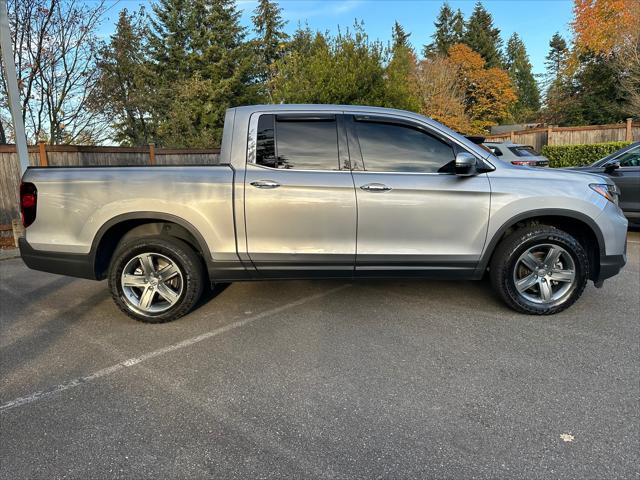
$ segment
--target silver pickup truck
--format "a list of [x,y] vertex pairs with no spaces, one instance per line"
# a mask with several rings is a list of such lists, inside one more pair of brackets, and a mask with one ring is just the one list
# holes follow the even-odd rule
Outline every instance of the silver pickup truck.
[[595,174],[514,166],[497,160],[491,153],[435,121],[410,112],[370,107],[315,105],[263,105],[229,109],[226,114],[219,166],[28,168],[21,186],[21,205],[26,235],[20,242],[21,258],[32,269],[98,280],[107,278],[116,304],[132,318],[151,323],[170,321],[191,311],[204,290],[215,283],[265,279],[380,278],[482,279],[487,272],[497,293],[512,309],[529,314],[552,314],[567,308],[580,297],[589,278],[598,286],[625,265],[627,221],[617,205],[617,189],[610,180]]

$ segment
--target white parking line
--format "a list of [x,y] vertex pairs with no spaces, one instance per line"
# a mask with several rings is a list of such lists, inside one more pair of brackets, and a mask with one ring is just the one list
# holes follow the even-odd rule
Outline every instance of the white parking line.
[[219,328],[147,353],[137,357],[133,357],[85,376],[80,377],[55,386],[48,389],[39,391],[24,397],[20,397],[0,405],[1,412],[46,398],[60,392],[74,388],[84,384],[112,374],[126,368],[131,367],[150,359],[193,345],[202,341],[242,327],[253,322],[303,304],[335,293],[350,286],[350,283],[318,294],[306,297],[284,305],[229,324]]

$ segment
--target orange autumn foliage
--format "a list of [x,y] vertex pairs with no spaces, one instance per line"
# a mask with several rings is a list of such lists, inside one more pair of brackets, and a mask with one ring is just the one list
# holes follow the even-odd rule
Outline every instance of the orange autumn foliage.
[[458,73],[457,78],[465,92],[465,105],[466,111],[472,121],[473,131],[479,131],[497,123],[508,116],[509,109],[518,100],[510,78],[507,72],[499,68],[485,68],[485,61],[479,54],[464,44],[456,44],[449,48],[448,60],[453,65]]
[[636,38],[640,29],[640,0],[574,0],[574,19],[572,26],[575,33],[575,42],[577,47],[582,50],[587,50],[599,54],[610,54]]
[[456,68],[448,58],[441,56],[434,57],[422,60],[418,65],[416,71],[416,89],[420,103],[420,113],[442,123],[447,126],[459,132],[468,134],[477,133],[471,125],[471,120],[465,110],[465,91],[457,80],[458,73]]

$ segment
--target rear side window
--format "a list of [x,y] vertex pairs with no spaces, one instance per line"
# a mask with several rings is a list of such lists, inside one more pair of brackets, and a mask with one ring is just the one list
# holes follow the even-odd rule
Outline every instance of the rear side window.
[[339,170],[337,124],[335,118],[309,119],[280,119],[275,115],[263,115],[259,117],[256,147],[256,164],[274,168],[308,170]]
[[519,157],[530,157],[539,156],[539,153],[535,151],[532,147],[528,146],[519,146],[515,147],[509,147],[509,150]]
[[453,149],[449,144],[430,134],[409,126],[388,123],[370,122],[359,120],[355,123],[365,168],[369,171],[388,172],[403,172],[432,173],[449,171],[448,166],[453,164],[455,157]]

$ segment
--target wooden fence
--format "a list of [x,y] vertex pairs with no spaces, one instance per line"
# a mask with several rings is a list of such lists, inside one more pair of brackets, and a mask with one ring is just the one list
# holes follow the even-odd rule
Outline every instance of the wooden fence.
[[[171,165],[215,165],[219,163],[219,149],[156,149],[153,144],[146,147],[98,147],[94,146],[48,145],[42,143],[28,148],[30,166],[120,166]],[[11,221],[20,217],[19,206],[19,185],[21,176],[20,165],[15,145],[0,145],[0,237],[11,235]]]
[[640,123],[634,123],[630,117],[624,124],[597,125],[593,126],[561,127],[552,127],[529,129],[488,136],[486,140],[497,141],[509,141],[516,143],[530,145],[539,152],[544,145],[592,144],[597,143],[623,141],[635,141],[640,140]]

